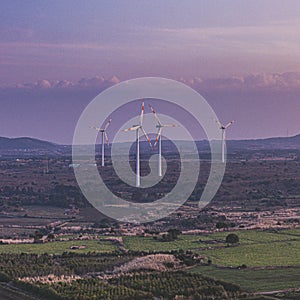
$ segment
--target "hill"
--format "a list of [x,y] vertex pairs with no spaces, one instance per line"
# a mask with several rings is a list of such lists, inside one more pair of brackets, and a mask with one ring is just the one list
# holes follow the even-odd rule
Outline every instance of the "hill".
[[9,138],[5,137],[0,137],[0,155],[9,156],[20,155],[24,156],[35,155],[46,155],[44,154],[54,155],[64,153],[70,151],[70,147],[68,146],[61,145],[50,142],[37,139],[28,137]]
[[52,149],[56,149],[58,145],[47,141],[43,141],[41,140],[28,137],[10,138],[4,137],[0,137],[0,149],[3,150],[29,150],[38,149],[43,150],[48,149],[48,150]]
[[[63,145],[37,139],[28,137],[10,138],[4,137],[0,137],[0,155],[5,156],[19,156],[42,155],[71,155],[71,145]],[[300,134],[292,137],[277,137],[262,139],[238,140],[228,140],[227,144],[228,154],[233,153],[238,150],[240,151],[271,150],[300,150]],[[196,141],[199,151],[204,152],[209,152],[210,150],[208,140]],[[164,141],[164,152],[176,152],[176,149],[171,141]],[[180,141],[177,143],[188,151],[194,148],[189,141]],[[141,150],[147,152],[151,153],[148,143],[144,141],[141,141]],[[119,143],[117,148],[121,151],[123,148],[128,149],[127,143]],[[130,149],[130,153],[134,155],[135,151],[135,147],[133,143]],[[109,147],[105,154],[109,156]]]
[[241,140],[230,140],[227,142],[228,148],[237,149],[253,150],[274,149],[272,150],[281,149],[300,149],[300,134],[298,134],[298,135],[290,137],[276,137],[263,139]]

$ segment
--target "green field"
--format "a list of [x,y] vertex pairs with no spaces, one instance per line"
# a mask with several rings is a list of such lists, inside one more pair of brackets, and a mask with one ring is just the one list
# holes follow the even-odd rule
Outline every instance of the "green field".
[[[263,292],[293,288],[300,288],[300,230],[297,229],[274,232],[275,231],[241,231],[235,232],[239,237],[240,241],[240,245],[227,247],[226,243],[218,243],[209,245],[205,250],[203,241],[208,239],[213,240],[220,241],[225,239],[229,232],[221,232],[212,234],[204,237],[198,236],[196,240],[200,238],[202,242],[198,244],[197,252],[212,259],[213,266],[198,266],[190,271],[200,273],[207,276],[239,284],[244,289],[250,291]],[[231,268],[219,268],[214,265],[238,267],[244,264],[249,268],[243,269]],[[272,267],[272,269],[254,269],[248,267]],[[293,266],[289,268],[284,268],[284,266]],[[193,240],[190,236],[190,242]]]
[[[134,236],[124,236],[123,239],[125,248],[129,250],[138,251],[155,251],[157,252],[175,250],[191,250],[210,258],[213,264],[224,266],[239,266],[245,263],[248,267],[275,266],[300,266],[300,229],[280,231],[278,233],[270,231],[257,231],[253,230],[245,231],[234,231],[240,237],[240,242],[238,246],[230,246],[229,248],[225,242],[225,237],[231,232],[221,232],[205,235],[180,235],[177,240],[170,242],[164,242],[159,239],[155,239],[151,236],[144,237]],[[69,241],[53,242],[41,244],[0,245],[0,253],[39,253],[60,254],[64,252],[73,251],[81,253],[92,252],[110,252],[118,249],[111,242],[102,240],[91,240],[87,241]],[[76,250],[70,250],[70,246],[76,246],[85,245],[86,249]]]
[[183,235],[179,236],[178,240],[170,242],[165,242],[153,239],[153,237],[136,237],[132,236],[124,237],[124,244],[127,249],[137,251],[153,251],[184,250],[192,250],[210,258],[214,264],[225,266],[238,266],[244,264],[248,266],[291,266],[300,265],[300,229],[296,230],[282,232],[262,231],[248,230],[250,231],[238,231],[234,232],[240,237],[240,242],[238,246],[232,246],[228,247],[225,241],[226,236],[231,232],[222,232],[206,235]]
[[[239,246],[231,247],[221,247],[223,248],[214,247],[208,250],[202,250],[201,253],[211,258],[214,264],[226,266],[238,266],[244,264],[248,266],[300,266],[300,229],[295,229],[293,230],[287,230],[283,232],[279,231],[278,233],[271,231],[242,231],[234,232],[240,237],[240,242]],[[229,232],[214,233],[210,236],[218,239],[224,239]]]
[[215,249],[200,251],[200,253],[210,258],[214,264],[225,266],[239,266],[243,264],[250,266],[291,266],[300,265],[300,240],[296,241],[278,242],[274,242],[267,244],[259,244],[241,245],[234,247],[215,248]]
[[[233,233],[236,233],[239,237],[241,245],[242,244],[250,244],[257,243],[261,244],[273,242],[281,241],[300,240],[300,229],[295,229],[291,230],[279,231],[278,232],[270,230],[271,231],[265,230],[267,231],[253,230],[247,230],[233,231]],[[210,235],[211,238],[220,239],[225,239],[226,236],[232,232],[225,231],[216,233]]]
[[[61,254],[64,252],[74,252],[78,253],[95,252],[111,252],[118,249],[110,242],[102,240],[89,240],[87,241],[73,241],[53,242],[42,244],[22,244],[12,245],[14,244],[6,245],[0,245],[0,253],[30,253],[41,254],[45,253],[52,254]],[[85,249],[75,250],[70,249],[71,246],[81,246],[84,245],[87,247]]]
[[[123,237],[124,245],[127,249],[135,251],[155,251],[159,252],[161,251],[178,250],[182,249],[183,250],[196,250],[203,246],[199,241],[200,236],[194,235],[181,235],[177,240],[169,242],[164,242],[159,240],[155,240],[154,238],[150,236],[146,237],[128,236]],[[204,237],[206,240],[210,238]]]
[[[191,250],[211,259],[213,265],[207,266],[198,265],[189,270],[189,272],[200,274],[219,279],[240,285],[242,289],[251,292],[265,292],[300,287],[300,229],[292,229],[294,230],[274,231],[258,231],[254,230],[242,231],[233,231],[239,236],[240,242],[237,246],[228,246],[225,242],[225,238],[230,232],[219,232],[211,234],[191,235],[180,235],[177,240],[170,242],[162,241],[161,237],[123,236],[124,245],[126,249],[134,251],[152,251],[159,252],[175,250]],[[85,253],[90,252],[109,252],[116,251],[117,247],[107,240],[101,240],[101,236],[100,239],[79,241],[58,241],[40,244],[0,245],[0,253],[33,253],[40,254],[44,253],[53,254],[61,254],[65,252]],[[86,249],[76,250],[71,250],[70,246],[81,246],[86,245]],[[242,265],[247,265],[245,269],[236,268]],[[78,264],[78,257],[74,260]]]
[[213,266],[199,266],[189,270],[193,273],[199,273],[216,279],[225,280],[229,282],[232,282],[241,286],[241,288],[251,292],[265,292],[277,290],[282,290],[292,288],[299,288],[300,284],[300,268],[287,268],[265,269],[260,269],[256,270],[250,269],[231,269],[217,268]]

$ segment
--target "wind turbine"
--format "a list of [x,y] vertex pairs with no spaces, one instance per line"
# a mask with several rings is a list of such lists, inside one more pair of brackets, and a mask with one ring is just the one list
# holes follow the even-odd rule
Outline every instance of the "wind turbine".
[[156,128],[158,128],[158,131],[157,136],[155,141],[154,146],[158,143],[158,176],[161,177],[162,175],[162,142],[161,137],[162,131],[164,127],[175,127],[178,125],[172,124],[162,124],[156,112],[153,107],[149,104],[149,106],[157,122]]
[[147,139],[148,142],[151,147],[151,142],[149,138],[142,125],[143,121],[144,109],[144,101],[143,99],[141,109],[141,113],[139,119],[139,123],[138,125],[134,125],[131,127],[127,129],[123,130],[124,132],[131,131],[136,131],[136,187],[140,187],[140,154],[139,135],[139,130],[141,130]]
[[92,128],[98,131],[99,132],[101,132],[102,138],[102,160],[101,158],[102,163],[101,164],[103,168],[104,164],[104,138],[106,141],[107,146],[108,144],[108,137],[106,131],[112,120],[113,119],[109,119],[105,126],[103,127],[105,128],[101,128],[92,126],[89,128]]
[[226,136],[226,129],[232,125],[235,121],[233,120],[231,121],[226,125],[221,124],[217,119],[216,122],[219,126],[220,130],[221,128],[222,134],[222,162],[225,163],[225,152]]

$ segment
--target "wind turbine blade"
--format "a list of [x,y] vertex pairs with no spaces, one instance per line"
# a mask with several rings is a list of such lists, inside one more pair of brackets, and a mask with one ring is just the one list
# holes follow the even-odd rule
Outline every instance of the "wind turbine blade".
[[130,131],[136,130],[140,128],[140,125],[137,125],[123,130],[121,130],[125,132]]
[[160,128],[157,135],[154,145],[155,147],[158,142],[160,137],[161,137],[162,129],[162,128]]
[[219,120],[215,119],[215,121],[219,126],[221,129],[223,126],[220,122]]
[[163,127],[179,127],[179,125],[175,124],[167,124],[163,125]]
[[235,121],[233,119],[232,121],[228,123],[225,127],[225,129],[232,125]]
[[113,119],[109,119],[109,120],[104,127],[104,130],[106,130],[110,124],[112,120]]
[[141,127],[141,129],[147,140],[150,146],[151,148],[152,146],[151,141],[143,127]]
[[159,118],[156,112],[153,107],[149,104],[148,104],[152,112],[153,113],[155,118],[160,126],[162,126],[162,123],[161,123]]
[[142,125],[144,112],[144,100],[142,100],[141,112],[139,121],[140,127]]
[[106,144],[109,145],[109,140],[106,132],[104,132],[105,137],[106,141]]
[[98,131],[101,131],[101,128],[93,126],[89,126],[89,128],[94,129]]

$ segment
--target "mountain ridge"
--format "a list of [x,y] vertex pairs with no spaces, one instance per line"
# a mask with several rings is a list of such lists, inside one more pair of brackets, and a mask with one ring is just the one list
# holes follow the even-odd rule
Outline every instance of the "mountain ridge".
[[[71,145],[65,145],[51,142],[30,137],[20,137],[14,138],[4,137],[0,137],[0,155],[7,155],[20,153],[51,154],[71,154]],[[300,134],[289,137],[273,137],[262,139],[234,140],[227,140],[227,145],[228,151],[233,151],[237,149],[253,150],[272,149],[295,149],[300,150]],[[201,150],[209,150],[208,140],[202,140],[196,141],[197,145],[203,149]],[[145,142],[142,140],[141,144]],[[180,141],[183,143],[186,141]]]
[[0,149],[12,150],[13,149],[45,149],[54,148],[61,145],[55,143],[38,139],[29,137],[20,137],[14,138],[4,137],[0,137]]

